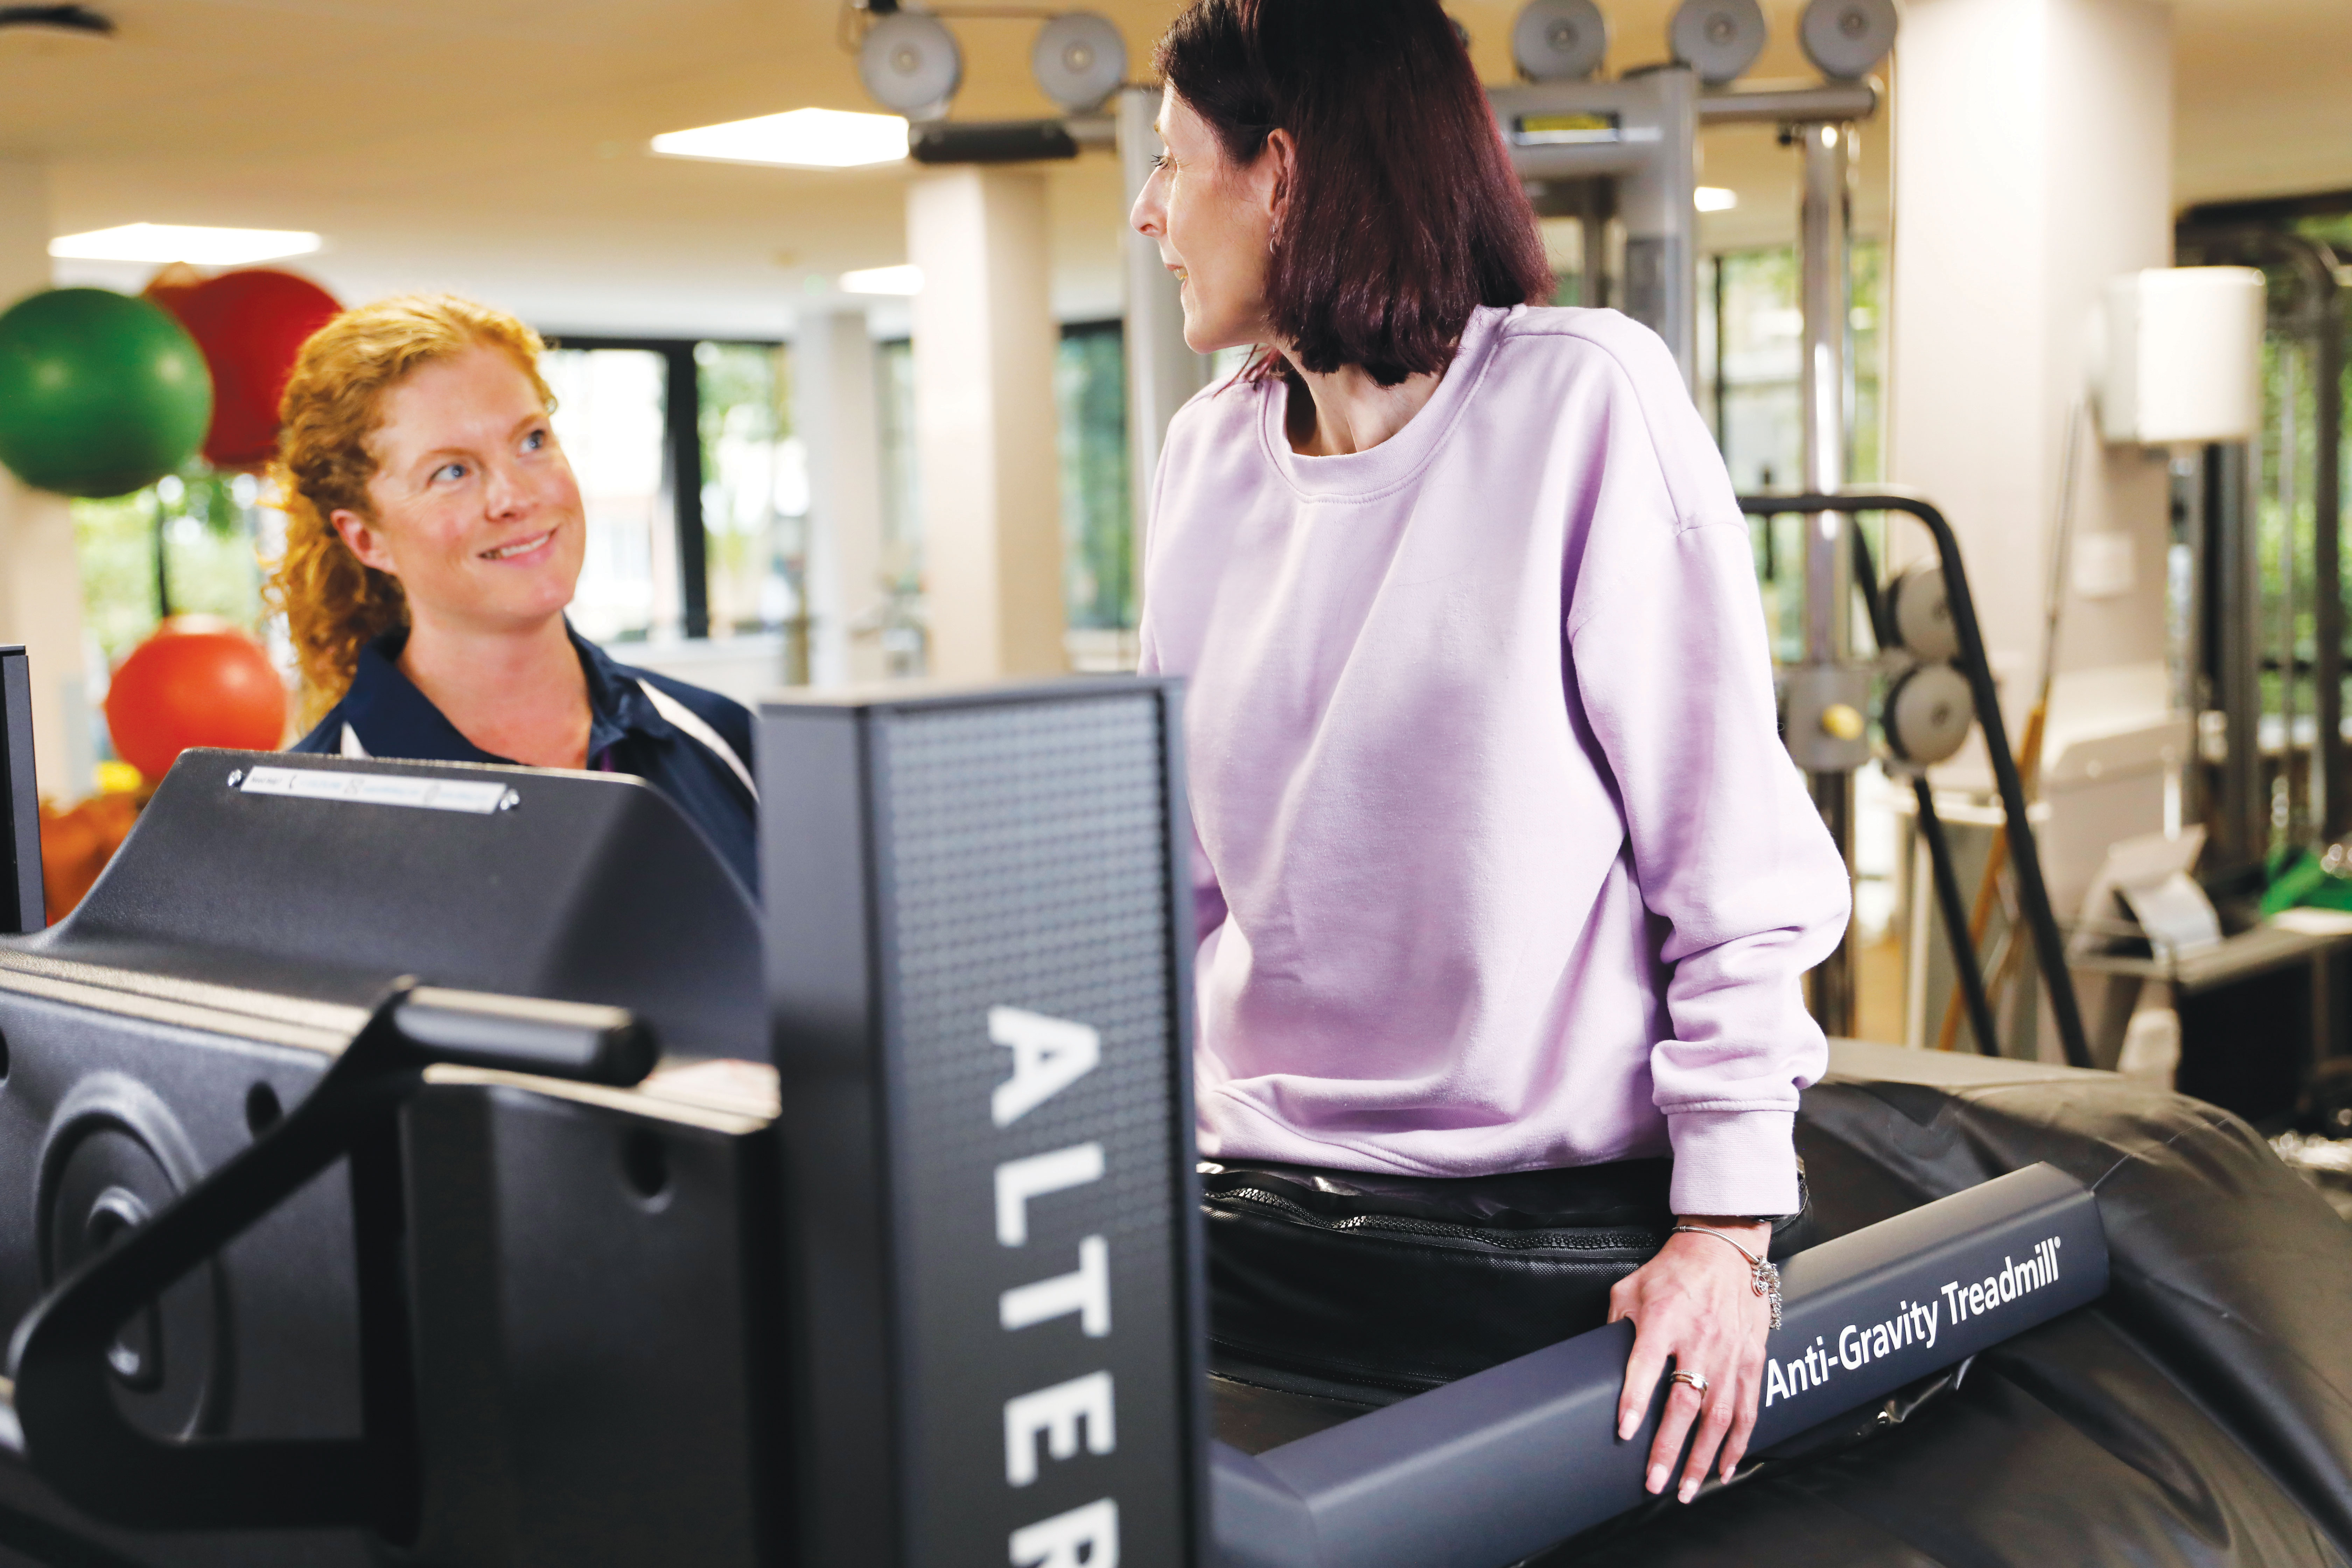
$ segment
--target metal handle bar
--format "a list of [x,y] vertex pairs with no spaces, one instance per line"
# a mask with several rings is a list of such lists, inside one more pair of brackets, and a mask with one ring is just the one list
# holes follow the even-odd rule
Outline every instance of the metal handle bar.
[[[10,1349],[11,1395],[0,1410],[0,1434],[59,1495],[96,1519],[144,1529],[367,1526],[397,1542],[412,1531],[419,1502],[420,1475],[405,1294],[401,1283],[401,1170],[395,1113],[436,1061],[451,1061],[617,1085],[639,1082],[656,1060],[652,1033],[622,1009],[424,988],[404,981],[382,1002],[310,1095],[279,1122],[118,1245],[89,1258],[48,1290],[16,1328]],[[351,1159],[360,1309],[362,1436],[349,1438],[162,1440],[131,1424],[116,1402],[106,1352],[125,1321],[167,1288],[247,1230],[335,1160]]]

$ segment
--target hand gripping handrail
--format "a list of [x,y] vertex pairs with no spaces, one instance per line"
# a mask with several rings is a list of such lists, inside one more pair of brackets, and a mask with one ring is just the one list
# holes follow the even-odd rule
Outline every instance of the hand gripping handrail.
[[[1215,1535],[1224,1568],[1502,1568],[1642,1503],[1645,1467],[1665,1400],[1664,1381],[1636,1436],[1621,1442],[1612,1430],[1633,1329],[1619,1321],[1252,1458],[1221,1443],[1212,1450]],[[2035,1164],[1792,1256],[1784,1265],[1784,1325],[1768,1339],[1766,1387],[1751,1446],[1760,1449],[1810,1429],[2101,1296],[2107,1283],[2108,1254],[2095,1198],[2084,1186],[2050,1165]]]

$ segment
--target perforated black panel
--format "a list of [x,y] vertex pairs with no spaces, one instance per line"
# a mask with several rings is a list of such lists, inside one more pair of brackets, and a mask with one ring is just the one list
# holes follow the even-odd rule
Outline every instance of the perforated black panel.
[[1174,689],[1157,680],[1097,680],[872,704],[772,704],[762,712],[771,983],[803,1293],[802,1550],[808,1558],[939,1568],[1100,1568],[1111,1538],[1126,1568],[1171,1568],[1194,1562],[1200,1452],[1188,1034],[1189,920],[1172,857],[1188,839],[1174,752]]
[[[1147,688],[1114,697],[902,713],[882,726],[876,752],[883,864],[882,939],[892,952],[894,1142],[906,1152],[894,1200],[902,1277],[901,1330],[916,1376],[907,1391],[908,1459],[924,1484],[908,1495],[910,1562],[1002,1565],[1015,1530],[1108,1498],[1116,1501],[1122,1564],[1182,1563],[1184,1392],[1181,1384],[1181,1212],[1171,1197],[1178,1105],[1171,1068],[1169,843],[1159,695]],[[1007,1007],[1085,1026],[1099,1037],[1097,1064],[1001,1128],[991,1094],[1015,1076],[1013,1047],[992,1040],[991,1009]],[[1108,1454],[1088,1422],[1066,1458],[1051,1436],[1007,1431],[1007,1401],[1104,1371],[1110,1373],[1115,1446]],[[1100,1237],[1108,1281],[1108,1331],[1070,1311],[1019,1329],[1003,1326],[1003,1293],[1078,1271],[1084,1238]],[[1024,1240],[1009,1246],[998,1236],[996,1171],[1007,1161],[1093,1145],[1102,1149],[1102,1177],[1026,1200]],[[1034,1445],[1034,1480],[1009,1483],[1007,1448]]]

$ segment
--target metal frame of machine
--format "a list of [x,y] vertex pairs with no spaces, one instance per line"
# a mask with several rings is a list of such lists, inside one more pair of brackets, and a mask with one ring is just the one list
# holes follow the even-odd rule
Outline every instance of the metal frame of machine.
[[[83,1152],[244,1102],[250,1141],[184,1159],[113,1239],[54,1261],[14,1334],[0,1440],[0,1551],[48,1562],[362,1562],[384,1541],[438,1564],[639,1562],[656,1538],[709,1563],[1080,1568],[1084,1563],[1492,1568],[1638,1502],[1640,1446],[1609,1436],[1627,1333],[1617,1324],[1254,1459],[1208,1441],[1199,1205],[1191,1164],[1188,831],[1174,683],[1129,679],[768,705],[761,721],[769,885],[766,1020],[781,1097],[771,1110],[700,1114],[651,1081],[656,1019],[686,1036],[747,1026],[731,1001],[708,1006],[614,949],[600,970],[564,963],[583,929],[561,906],[488,943],[478,971],[509,992],[434,989],[312,951],[327,910],[425,933],[373,948],[374,964],[468,963],[441,934],[464,875],[640,897],[640,936],[677,915],[722,969],[746,963],[715,858],[674,886],[683,821],[635,780],[514,769],[190,752],[74,925],[0,949],[0,1018],[16,1040],[9,1109],[58,1100],[34,1205],[77,1226]],[[2107,1278],[2100,1206],[2076,1180],[2043,1165],[1861,1228],[1792,1260],[1766,1437],[1797,1433],[2099,1296]],[[351,1390],[341,1430],[310,1431],[243,1386],[294,1369]],[[184,1429],[142,1379],[193,1357],[217,1388]],[[259,1117],[247,1086],[270,1047],[305,1058],[282,1118]],[[1965,1325],[1935,1298],[1998,1277]],[[275,1344],[223,1321],[290,1309]],[[210,1318],[169,1305],[188,1281],[212,1282]],[[92,1085],[126,1102],[149,1109],[88,1116]]]

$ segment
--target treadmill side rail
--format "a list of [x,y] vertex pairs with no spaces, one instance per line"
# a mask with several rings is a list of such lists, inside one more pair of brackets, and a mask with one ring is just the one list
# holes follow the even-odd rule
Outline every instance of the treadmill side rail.
[[[1257,1456],[1218,1448],[1213,1473],[1217,1542],[1230,1568],[1502,1568],[1644,1501],[1643,1468],[1664,1405],[1663,1384],[1635,1439],[1619,1442],[1612,1429],[1633,1329],[1621,1321]],[[1766,1394],[1751,1445],[1758,1450],[1784,1440],[2098,1298],[2107,1284],[2107,1247],[2095,1196],[2069,1175],[2038,1163],[1798,1254],[1785,1264],[1785,1325],[1769,1338]]]

